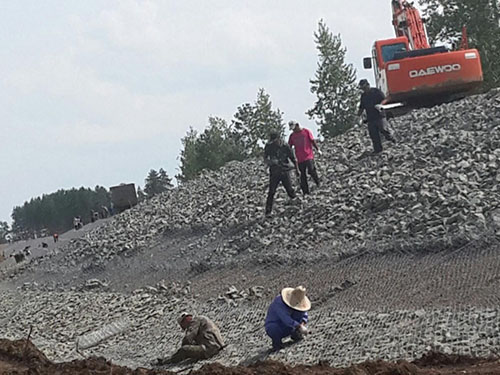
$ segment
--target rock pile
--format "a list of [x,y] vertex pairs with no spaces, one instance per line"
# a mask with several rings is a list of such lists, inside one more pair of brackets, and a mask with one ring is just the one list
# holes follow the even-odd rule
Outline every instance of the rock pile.
[[261,160],[228,163],[220,171],[203,173],[199,178],[162,195],[153,198],[122,214],[90,234],[85,240],[75,240],[64,250],[66,264],[83,263],[95,268],[119,254],[126,256],[150,247],[165,237],[183,236],[189,240],[172,259],[190,258],[190,272],[197,273],[236,263],[256,266],[292,264],[298,260],[316,262],[326,258],[337,258],[365,251],[381,251],[405,246],[409,242],[413,249],[434,243],[449,244],[476,238],[486,231],[500,231],[500,172],[500,90],[491,92],[429,109],[422,109],[393,120],[391,125],[398,140],[396,145],[388,145],[382,156],[367,156],[371,146],[365,127],[356,128],[341,136],[322,143],[323,155],[317,159],[322,185],[298,204],[286,204],[284,191],[279,190],[272,218],[265,220],[263,216],[267,185],[267,172]]

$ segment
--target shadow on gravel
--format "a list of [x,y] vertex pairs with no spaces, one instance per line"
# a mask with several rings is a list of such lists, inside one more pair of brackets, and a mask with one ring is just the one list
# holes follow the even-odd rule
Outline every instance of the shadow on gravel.
[[483,359],[454,355],[448,355],[432,352],[413,362],[399,361],[395,363],[380,361],[367,362],[341,369],[332,368],[325,361],[313,366],[297,366],[293,367],[274,361],[265,361],[247,366],[225,367],[217,363],[206,364],[200,369],[194,371],[187,367],[184,371],[171,372],[160,370],[140,368],[133,370],[128,368],[115,365],[103,358],[91,358],[63,363],[53,363],[29,341],[23,340],[12,341],[0,339],[0,374],[74,375],[106,374],[121,375],[169,375],[182,373],[194,375],[415,375],[462,374],[475,375],[500,374],[500,363],[493,359]]

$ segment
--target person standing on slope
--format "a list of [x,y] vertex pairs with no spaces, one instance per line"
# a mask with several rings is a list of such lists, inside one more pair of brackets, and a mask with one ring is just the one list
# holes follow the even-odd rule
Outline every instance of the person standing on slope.
[[289,128],[292,132],[289,138],[289,145],[294,148],[300,172],[300,181],[301,189],[304,195],[310,194],[310,191],[307,178],[308,173],[313,179],[317,186],[319,186],[320,182],[314,162],[314,156],[313,147],[321,156],[321,153],[311,131],[305,128],[301,128],[298,122],[290,121],[289,124]]
[[296,195],[291,182],[289,171],[294,168],[298,172],[296,160],[289,146],[283,143],[278,133],[271,133],[269,143],[266,144],[264,151],[264,162],[269,168],[270,177],[269,184],[269,189],[266,204],[265,215],[268,216],[271,214],[273,204],[274,196],[281,181],[290,199],[294,199]]
[[382,133],[388,141],[395,142],[389,131],[384,128],[384,117],[381,105],[385,103],[385,97],[381,90],[377,88],[371,88],[369,83],[366,79],[362,79],[359,83],[359,87],[363,92],[361,96],[358,113],[359,117],[365,110],[367,118],[369,134],[373,144],[374,154],[379,154],[383,150],[380,133]]

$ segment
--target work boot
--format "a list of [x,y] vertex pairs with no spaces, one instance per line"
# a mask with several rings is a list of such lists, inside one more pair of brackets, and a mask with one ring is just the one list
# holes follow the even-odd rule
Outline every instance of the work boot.
[[273,344],[272,348],[271,348],[270,352],[273,353],[280,351],[282,348],[283,350],[283,345],[281,344],[277,345],[279,344]]

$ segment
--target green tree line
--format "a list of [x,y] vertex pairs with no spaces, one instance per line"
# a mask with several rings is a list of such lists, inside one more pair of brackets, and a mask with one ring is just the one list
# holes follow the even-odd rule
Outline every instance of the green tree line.
[[102,206],[110,207],[110,193],[104,187],[96,186],[94,190],[82,187],[78,189],[75,188],[68,190],[61,189],[54,193],[42,195],[41,197],[33,198],[22,205],[14,207],[12,214],[12,231],[20,236],[22,234],[31,236],[33,233],[47,230],[51,233],[56,232],[63,232],[73,227],[73,217],[80,216],[85,223],[90,221],[91,210],[99,211]]

